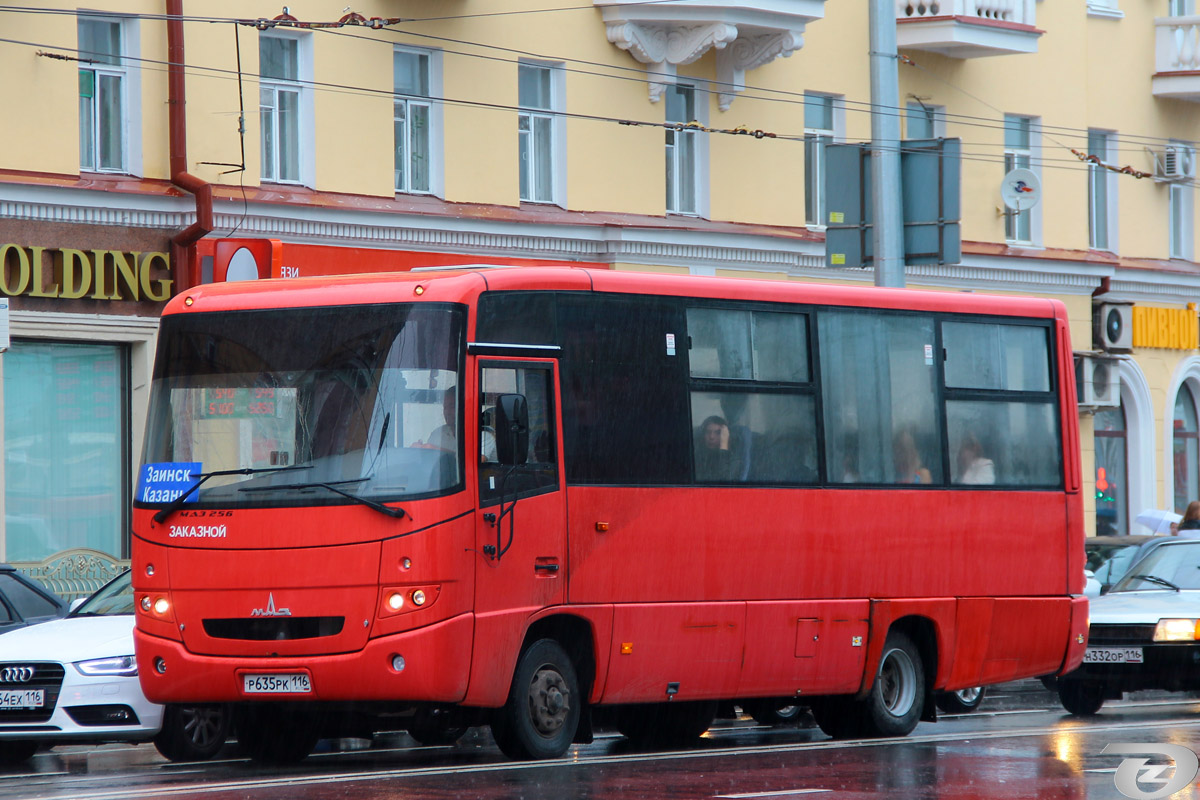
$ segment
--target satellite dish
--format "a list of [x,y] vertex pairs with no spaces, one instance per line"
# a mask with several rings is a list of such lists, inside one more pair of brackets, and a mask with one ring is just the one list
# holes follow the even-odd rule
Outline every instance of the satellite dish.
[[1001,186],[1001,195],[1005,206],[1014,211],[1021,212],[1032,208],[1039,202],[1041,193],[1040,180],[1034,172],[1028,169],[1019,168],[1012,170],[1004,176]]

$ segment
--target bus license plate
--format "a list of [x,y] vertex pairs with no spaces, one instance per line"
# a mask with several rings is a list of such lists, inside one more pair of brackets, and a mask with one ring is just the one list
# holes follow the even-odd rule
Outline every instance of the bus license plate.
[[1144,663],[1143,649],[1139,647],[1119,647],[1097,648],[1088,647],[1084,653],[1083,663],[1090,663],[1103,664],[1107,663],[1138,664]]
[[311,688],[309,676],[305,674],[243,674],[244,693],[311,693]]
[[41,708],[44,704],[44,690],[40,689],[33,690],[0,691],[0,709],[16,709]]

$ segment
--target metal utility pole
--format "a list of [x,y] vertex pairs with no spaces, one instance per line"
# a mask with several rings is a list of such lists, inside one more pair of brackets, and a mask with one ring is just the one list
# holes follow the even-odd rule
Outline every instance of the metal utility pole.
[[871,102],[872,106],[871,142],[871,175],[873,191],[873,239],[875,282],[876,286],[905,287],[900,152],[900,126],[898,104],[899,95],[895,8],[895,0],[869,0]]

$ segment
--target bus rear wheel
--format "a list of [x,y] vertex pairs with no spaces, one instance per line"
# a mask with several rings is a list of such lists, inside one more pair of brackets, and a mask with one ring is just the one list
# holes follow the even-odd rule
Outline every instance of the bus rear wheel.
[[557,758],[569,749],[578,728],[583,700],[574,666],[563,648],[555,640],[543,639],[530,644],[519,657],[507,703],[495,712],[491,725],[493,737],[503,753],[515,760]]
[[905,736],[915,728],[919,721],[925,702],[925,675],[920,652],[909,636],[900,631],[892,631],[887,636],[873,686],[863,704],[863,734],[874,737]]

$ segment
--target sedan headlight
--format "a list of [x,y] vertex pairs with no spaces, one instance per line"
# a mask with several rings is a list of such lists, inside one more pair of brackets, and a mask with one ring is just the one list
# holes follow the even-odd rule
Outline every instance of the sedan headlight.
[[1197,634],[1198,619],[1160,619],[1154,632],[1153,641],[1160,642],[1183,641],[1194,641],[1200,638]]
[[137,664],[133,655],[122,656],[81,661],[73,664],[77,671],[86,676],[105,676],[132,677],[138,675]]

